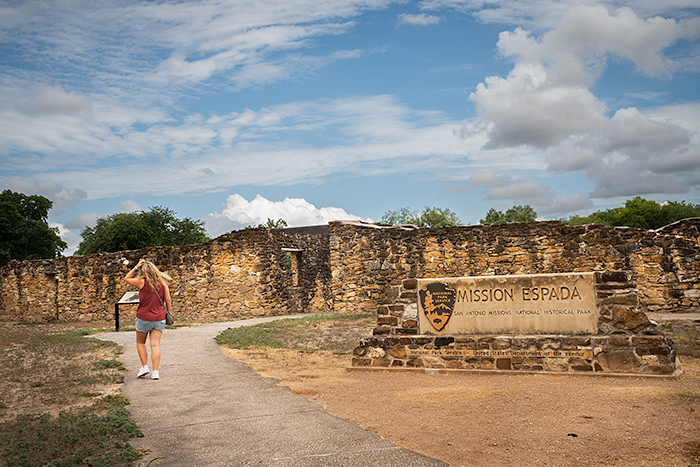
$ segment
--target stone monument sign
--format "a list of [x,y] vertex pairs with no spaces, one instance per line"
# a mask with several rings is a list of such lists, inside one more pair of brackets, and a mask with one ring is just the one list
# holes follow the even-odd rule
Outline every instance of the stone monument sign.
[[671,343],[641,309],[636,287],[628,271],[608,271],[572,273],[442,278],[407,278],[393,290],[389,302],[379,308],[377,322],[372,337],[362,339],[353,352],[353,368],[375,369],[390,368],[438,370],[552,372],[604,374],[629,374],[677,377],[683,372]]
[[467,277],[435,279],[418,279],[419,334],[566,334],[572,335],[597,334],[598,316],[596,304],[595,278],[593,273],[564,273],[555,274]]

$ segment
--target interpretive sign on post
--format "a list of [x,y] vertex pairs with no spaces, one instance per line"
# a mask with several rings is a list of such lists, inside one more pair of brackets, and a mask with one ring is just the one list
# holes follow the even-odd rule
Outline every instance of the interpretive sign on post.
[[139,304],[139,291],[129,291],[123,293],[119,298],[115,304],[115,331],[119,331],[120,324],[119,321],[119,306],[126,304]]
[[429,279],[418,279],[419,330],[422,334],[597,334],[598,320],[594,273],[563,273],[554,274],[472,277]]

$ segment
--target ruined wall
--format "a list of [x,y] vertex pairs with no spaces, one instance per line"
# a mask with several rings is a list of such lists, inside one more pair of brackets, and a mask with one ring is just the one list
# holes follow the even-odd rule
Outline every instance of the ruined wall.
[[414,229],[398,227],[384,228],[368,224],[334,222],[330,224],[330,250],[334,307],[338,313],[376,312],[381,305],[394,302],[405,291],[402,287],[404,279],[497,275],[603,271],[608,270],[629,272],[637,288],[642,311],[700,311],[700,243],[695,235],[699,219],[690,219],[656,231],[599,225],[571,226],[557,221],[424,229]]
[[[132,267],[140,258],[147,258],[173,277],[170,287],[176,319],[201,320],[331,310],[330,275],[327,238],[317,235],[288,234],[261,228],[237,231],[202,244],[173,247],[155,247],[138,250],[35,261],[13,262],[0,269],[0,320],[7,321],[99,321],[112,319],[116,300],[126,291],[134,289],[122,280],[128,269],[121,263],[125,257]],[[120,316],[127,317],[134,316],[136,305],[120,306]]]
[[[593,225],[574,227],[558,222],[470,226],[432,229],[387,228],[374,225],[349,222],[333,222],[326,228],[288,230],[247,229],[223,236],[204,244],[173,247],[160,247],[114,253],[11,263],[0,269],[0,321],[111,320],[116,299],[131,288],[121,280],[127,269],[122,264],[122,257],[134,263],[143,257],[151,260],[174,278],[171,287],[175,314],[192,319],[227,318],[308,311],[376,312],[382,304],[392,303],[406,291],[402,287],[404,281],[419,278],[599,271],[609,270],[629,272],[637,288],[643,311],[700,311],[700,219],[688,219],[656,231]],[[136,306],[122,306],[123,317],[133,316]]]

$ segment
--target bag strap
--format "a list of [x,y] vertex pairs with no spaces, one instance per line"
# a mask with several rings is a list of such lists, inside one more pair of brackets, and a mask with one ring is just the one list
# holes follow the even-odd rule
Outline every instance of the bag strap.
[[157,290],[156,289],[155,293],[161,304],[164,308],[166,310],[166,314],[168,312],[167,308],[164,304],[164,303],[159,294]]

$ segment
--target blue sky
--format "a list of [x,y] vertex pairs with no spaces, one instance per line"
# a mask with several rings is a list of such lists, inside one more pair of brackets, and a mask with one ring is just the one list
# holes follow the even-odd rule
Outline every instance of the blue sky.
[[403,1],[375,0],[159,1],[0,0],[0,185],[5,189],[46,196],[55,203],[49,219],[74,251],[84,226],[92,226],[98,217],[164,205],[180,216],[204,220],[211,237],[280,217],[292,226],[318,224],[337,219],[379,220],[388,211],[404,207],[419,211],[428,205],[451,209],[466,224],[477,224],[489,209],[530,204],[544,221],[619,206],[632,197],[700,203],[700,7],[696,0],[570,1],[536,0],[447,0]]

